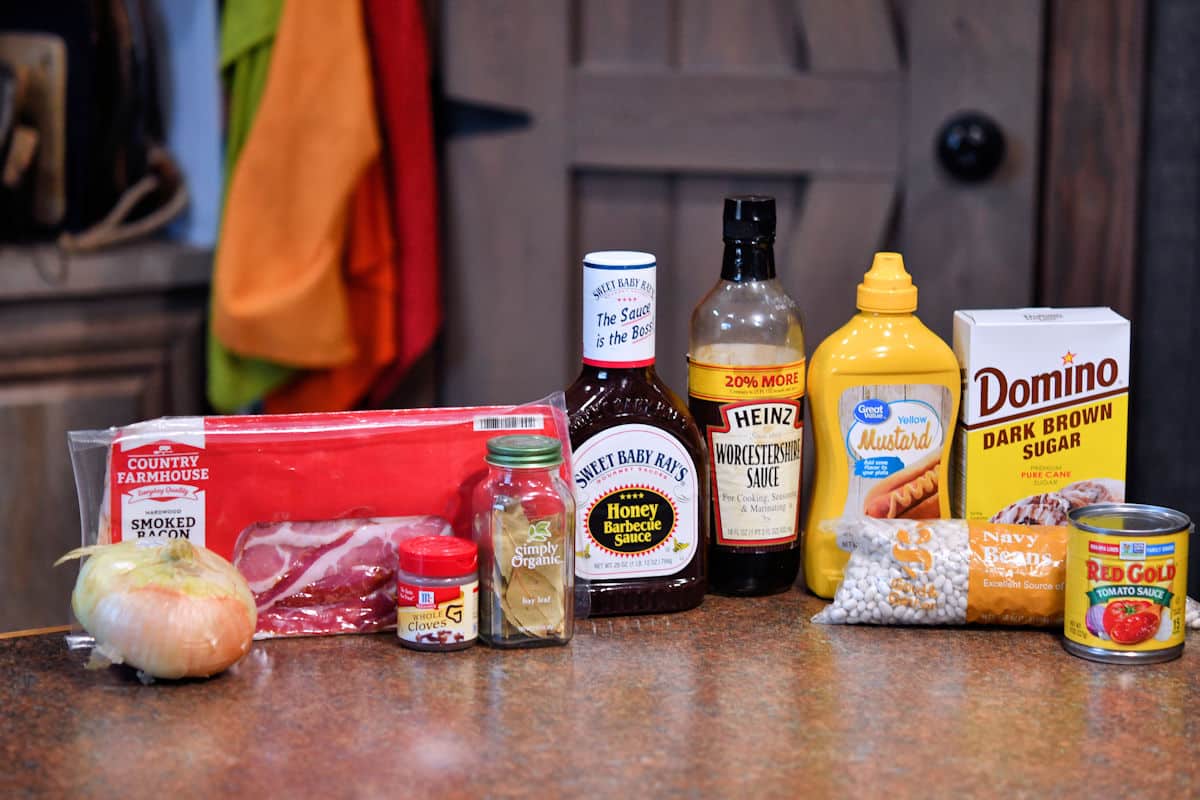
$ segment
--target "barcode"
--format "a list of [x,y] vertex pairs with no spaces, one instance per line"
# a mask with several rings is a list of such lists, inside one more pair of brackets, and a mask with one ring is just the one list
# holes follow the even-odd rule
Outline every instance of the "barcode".
[[474,431],[519,430],[541,430],[543,426],[543,416],[539,414],[523,415],[492,416],[478,417],[474,418]]

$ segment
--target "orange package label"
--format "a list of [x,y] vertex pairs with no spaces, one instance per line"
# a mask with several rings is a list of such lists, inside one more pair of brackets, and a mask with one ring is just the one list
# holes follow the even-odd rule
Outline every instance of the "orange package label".
[[967,623],[1044,626],[1061,623],[1063,616],[1068,528],[1056,526],[1024,526],[973,521],[968,523],[968,543],[970,554],[969,585],[967,600]]

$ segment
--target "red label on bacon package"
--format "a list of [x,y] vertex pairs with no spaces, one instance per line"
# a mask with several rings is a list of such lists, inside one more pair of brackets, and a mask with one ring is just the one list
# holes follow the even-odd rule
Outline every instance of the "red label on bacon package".
[[112,475],[114,488],[111,497],[119,498],[119,507],[112,509],[112,518],[122,523],[114,531],[114,540],[160,540],[184,538],[200,545],[206,545],[206,505],[209,470],[202,462],[205,456],[201,437],[199,445],[177,441],[156,441],[114,454]]

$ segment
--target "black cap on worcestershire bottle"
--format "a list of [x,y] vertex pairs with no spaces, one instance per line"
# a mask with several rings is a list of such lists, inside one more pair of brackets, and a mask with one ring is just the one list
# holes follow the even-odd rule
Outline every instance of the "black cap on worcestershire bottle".
[[741,195],[725,197],[723,219],[723,240],[761,240],[773,241],[775,237],[776,223],[775,201],[773,197],[753,195]]

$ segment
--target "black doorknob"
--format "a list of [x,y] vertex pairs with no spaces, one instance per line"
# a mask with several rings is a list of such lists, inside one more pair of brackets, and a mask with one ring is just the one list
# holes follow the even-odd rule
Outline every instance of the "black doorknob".
[[960,181],[971,183],[984,181],[994,173],[1003,161],[1005,153],[1005,137],[995,121],[980,112],[961,112],[950,118],[938,132],[936,142],[937,157],[942,166],[951,176]]

